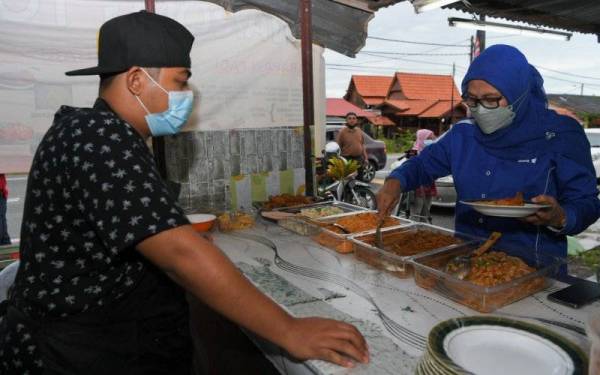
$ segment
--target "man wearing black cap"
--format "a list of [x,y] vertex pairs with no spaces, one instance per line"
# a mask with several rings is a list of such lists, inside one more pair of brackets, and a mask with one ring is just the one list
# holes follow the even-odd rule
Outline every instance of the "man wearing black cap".
[[98,67],[66,73],[72,75],[101,75],[100,97],[92,108],[61,107],[37,150],[30,173],[21,234],[21,263],[0,328],[0,374],[189,374],[192,353],[184,288],[236,323],[277,344],[299,359],[320,358],[351,367],[350,357],[361,362],[369,361],[365,340],[354,327],[344,323],[318,318],[301,319],[293,318],[252,286],[214,245],[194,232],[181,209],[160,178],[145,142],[146,137],[174,134],[185,124],[192,110],[193,95],[188,86],[191,62],[189,58],[193,37],[182,25],[166,17],[144,12],[113,18],[100,29]]

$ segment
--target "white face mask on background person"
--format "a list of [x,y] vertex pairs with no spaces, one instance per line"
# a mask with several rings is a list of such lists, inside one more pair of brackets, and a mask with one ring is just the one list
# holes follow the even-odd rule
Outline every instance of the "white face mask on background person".
[[424,140],[424,146],[428,146],[434,143],[434,140],[429,139],[425,139],[427,140]]
[[[485,108],[482,104],[478,104],[476,107],[470,108],[471,113],[481,131],[485,134],[491,134],[501,129],[508,127],[513,121],[516,115],[516,111],[527,94],[527,90],[512,104],[505,107],[500,107],[492,109]],[[517,109],[513,111],[514,105],[517,105]]]

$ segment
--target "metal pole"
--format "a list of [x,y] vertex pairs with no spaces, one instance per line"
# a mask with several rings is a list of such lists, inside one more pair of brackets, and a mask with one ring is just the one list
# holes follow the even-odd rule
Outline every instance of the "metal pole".
[[583,96],[584,90],[584,83],[582,83],[581,86],[580,95]]
[[146,11],[151,13],[155,13],[155,0],[145,0],[145,9]]
[[[486,32],[483,30],[477,30],[477,32],[476,34],[479,41],[479,45],[480,53],[481,53],[485,50],[486,46]],[[480,19],[481,21],[485,21],[485,16],[481,14]]]
[[471,42],[470,46],[469,63],[469,64],[473,61],[474,45],[474,38],[475,37],[471,36],[470,41]]
[[453,62],[452,74],[451,89],[451,111],[450,122],[449,126],[451,126],[454,120],[454,100],[455,74],[455,63]]
[[[163,137],[152,137],[152,146],[155,163],[160,174],[163,179],[166,179],[167,175],[165,155],[165,143]],[[150,13],[155,13],[155,0],[145,0],[145,10]]]
[[314,125],[314,101],[313,78],[312,41],[311,1],[312,0],[300,0],[299,5],[299,16],[301,24],[301,44],[302,66],[303,92],[303,114],[304,122],[303,126],[304,140],[304,153],[306,196],[314,196],[313,153],[312,146],[311,131],[310,127]]

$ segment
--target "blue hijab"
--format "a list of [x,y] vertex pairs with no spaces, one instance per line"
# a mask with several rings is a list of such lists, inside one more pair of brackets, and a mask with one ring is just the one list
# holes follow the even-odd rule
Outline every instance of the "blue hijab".
[[499,158],[514,160],[533,157],[546,152],[558,153],[586,165],[592,166],[589,143],[581,126],[573,119],[567,116],[558,115],[555,111],[549,110],[542,77],[521,52],[512,46],[504,45],[495,45],[490,47],[474,60],[462,82],[462,92],[467,93],[468,83],[472,80],[483,80],[493,86],[512,104],[518,99],[524,96],[513,108],[516,114],[512,123],[507,127],[488,135],[477,128],[475,132],[475,139],[486,148],[488,152]]

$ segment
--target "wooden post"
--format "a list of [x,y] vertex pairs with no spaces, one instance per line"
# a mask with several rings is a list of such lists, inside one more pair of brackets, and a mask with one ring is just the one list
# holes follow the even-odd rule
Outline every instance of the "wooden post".
[[314,126],[314,100],[313,77],[312,40],[311,1],[312,0],[301,0],[299,3],[299,16],[301,24],[301,57],[302,69],[303,91],[303,112],[304,154],[306,196],[314,196],[313,155],[311,133],[310,126]]

